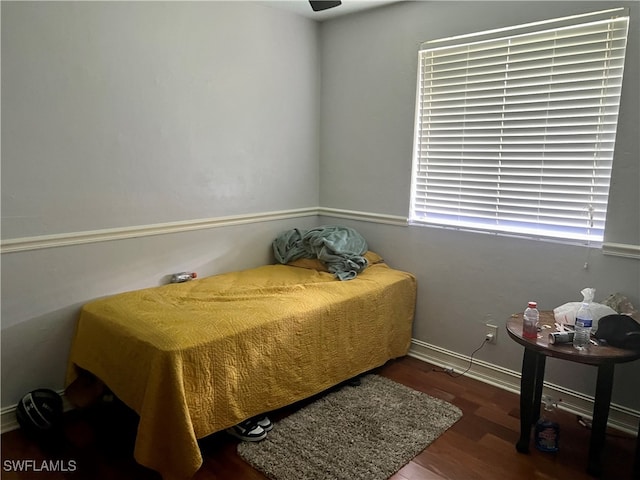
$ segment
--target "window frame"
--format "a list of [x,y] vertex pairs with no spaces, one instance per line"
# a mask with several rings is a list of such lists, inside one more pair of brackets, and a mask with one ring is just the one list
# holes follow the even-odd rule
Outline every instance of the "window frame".
[[[586,243],[590,245],[601,245],[603,241],[610,181],[615,149],[615,138],[616,134],[625,57],[629,20],[629,13],[627,8],[615,8],[602,11],[570,16],[499,29],[425,42],[420,46],[417,77],[416,110],[414,128],[414,141],[409,220],[409,225],[424,225],[458,229],[480,231],[498,234],[523,236],[531,238],[556,240],[573,243]],[[456,208],[443,207],[444,214],[438,216],[437,209],[433,206],[435,195],[427,202],[427,195],[432,195],[427,186],[419,186],[418,181],[422,178],[428,179],[429,174],[420,169],[429,165],[429,160],[424,161],[425,155],[422,150],[426,144],[422,133],[423,129],[424,106],[423,101],[424,91],[423,74],[423,59],[426,52],[455,52],[456,48],[462,47],[467,48],[498,41],[498,43],[507,38],[533,38],[541,32],[558,31],[594,24],[599,22],[612,23],[623,22],[624,36],[622,40],[622,56],[621,65],[617,66],[619,70],[619,85],[614,86],[612,90],[616,92],[615,99],[614,112],[604,114],[600,117],[608,117],[609,124],[613,123],[613,132],[608,132],[607,142],[611,145],[610,155],[597,155],[593,162],[595,166],[600,161],[599,167],[605,176],[590,174],[594,178],[606,181],[606,185],[598,185],[596,189],[600,198],[604,197],[604,205],[600,199],[600,204],[593,205],[595,201],[584,205],[584,220],[578,220],[579,213],[569,221],[565,218],[560,219],[566,223],[553,232],[552,227],[542,228],[538,227],[530,228],[526,227],[523,222],[516,220],[511,224],[503,222],[510,217],[504,216],[502,212],[508,210],[499,211],[500,206],[495,207],[488,199],[489,208],[495,208],[498,213],[494,218],[488,218],[484,221],[465,221],[462,214],[455,215],[451,213]],[[448,189],[443,197],[449,198],[446,193],[452,190],[455,181],[445,177],[443,189]],[[555,161],[550,157],[545,157],[543,152],[542,160],[538,163],[544,168],[544,162],[548,163]],[[572,135],[571,128],[577,128],[575,124],[567,127],[562,133],[568,137]],[[462,133],[466,128],[467,120],[451,122],[461,125],[459,129]],[[463,180],[473,179],[475,174],[466,174],[462,173],[457,176]],[[537,186],[543,185],[547,174],[540,174]],[[577,225],[572,231],[570,226],[571,221],[575,222],[584,221],[584,226]],[[464,154],[460,154],[459,162],[461,171],[465,166],[464,161]],[[502,151],[506,142],[501,140],[496,146]],[[442,170],[444,176],[455,178],[455,174]],[[545,150],[545,146],[551,144],[546,140],[538,144]],[[494,203],[499,203],[500,193],[496,193]],[[464,186],[462,192],[472,192],[471,188]],[[518,211],[513,218],[520,218],[519,207],[514,207]],[[449,165],[454,164],[445,159],[441,163]],[[435,132],[434,128],[427,127],[426,132]],[[458,195],[458,205],[465,204]],[[512,189],[519,190],[521,197],[523,190],[516,186]],[[528,206],[522,206],[522,211],[531,210]],[[538,195],[542,197],[542,186],[538,189]],[[560,197],[560,193],[552,194],[547,193],[543,195],[555,195]],[[470,113],[465,110],[464,115],[471,117]],[[513,61],[506,61],[505,65],[513,64]],[[469,82],[465,80],[464,87],[468,87]],[[424,206],[419,205],[419,200],[424,202]],[[460,212],[467,209],[458,207]],[[464,103],[464,110],[467,101],[465,96]],[[539,211],[549,212],[538,207]],[[438,162],[432,161],[430,165],[434,165]],[[471,197],[478,196],[476,191]],[[547,121],[550,115],[546,111]],[[473,128],[478,128],[479,124],[475,124]],[[494,159],[490,159],[486,162],[491,163]],[[444,203],[451,202],[445,198]],[[532,178],[536,178],[536,174],[532,174]],[[482,164],[478,169],[484,169]],[[488,178],[483,172],[484,177],[477,178]],[[424,200],[419,196],[424,194]],[[481,158],[480,163],[485,162]],[[471,61],[475,60],[472,55]],[[417,212],[423,210],[422,214]],[[574,188],[569,185],[567,188]],[[463,144],[463,148],[468,144]]]

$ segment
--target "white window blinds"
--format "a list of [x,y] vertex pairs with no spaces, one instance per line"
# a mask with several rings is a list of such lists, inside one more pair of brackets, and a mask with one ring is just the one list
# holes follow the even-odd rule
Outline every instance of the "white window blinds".
[[410,222],[577,240],[602,241],[604,230],[623,73],[628,17],[624,8],[426,43],[419,52],[418,89]]

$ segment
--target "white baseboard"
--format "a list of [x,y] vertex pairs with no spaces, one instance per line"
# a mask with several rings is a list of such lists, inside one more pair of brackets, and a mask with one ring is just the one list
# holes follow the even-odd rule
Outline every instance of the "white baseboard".
[[[520,372],[507,369],[481,360],[473,359],[472,366],[465,375],[469,377],[516,394],[520,394]],[[440,367],[451,367],[459,373],[469,368],[471,358],[413,338],[411,347],[408,355]],[[593,397],[544,381],[543,391],[554,398],[561,398],[562,402],[559,408],[575,414],[591,419],[594,402]],[[640,412],[612,403],[610,407],[608,422],[609,426],[616,429],[633,435],[637,435],[640,416]]]
[[[520,392],[520,372],[507,369],[478,359],[474,359],[471,368],[464,375],[477,380],[517,394]],[[471,358],[416,339],[412,339],[412,343],[408,355],[439,367],[451,367],[460,372],[468,369]],[[544,386],[544,392],[555,398],[562,398],[561,409],[589,418],[592,416],[594,398],[545,381]],[[610,407],[608,426],[633,435],[637,435],[640,412],[612,403]],[[0,434],[19,428],[15,415],[16,405],[0,409]],[[67,400],[62,390],[61,393],[65,412],[74,407]]]
[[16,409],[17,408],[14,406],[2,408],[0,412],[0,433],[5,433],[19,428],[15,413]]

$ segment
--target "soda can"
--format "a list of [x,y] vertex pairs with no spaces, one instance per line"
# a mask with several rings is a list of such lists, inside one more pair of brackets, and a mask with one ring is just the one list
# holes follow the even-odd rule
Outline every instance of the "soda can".
[[560,344],[571,343],[573,340],[574,332],[553,332],[549,334],[549,344]]

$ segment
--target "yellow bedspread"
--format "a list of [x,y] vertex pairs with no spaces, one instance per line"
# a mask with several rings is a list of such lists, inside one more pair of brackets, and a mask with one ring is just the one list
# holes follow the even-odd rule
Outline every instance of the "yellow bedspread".
[[120,294],[88,303],[82,310],[70,354],[67,386],[79,376],[79,367],[95,375],[140,416],[134,454],[138,463],[159,471],[165,480],[190,479],[203,463],[197,439],[236,424],[249,417],[287,405],[322,391],[338,383],[407,353],[410,343],[416,291],[415,278],[410,274],[392,269],[383,263],[370,266],[354,280],[342,282],[329,273],[286,265],[274,265]]

